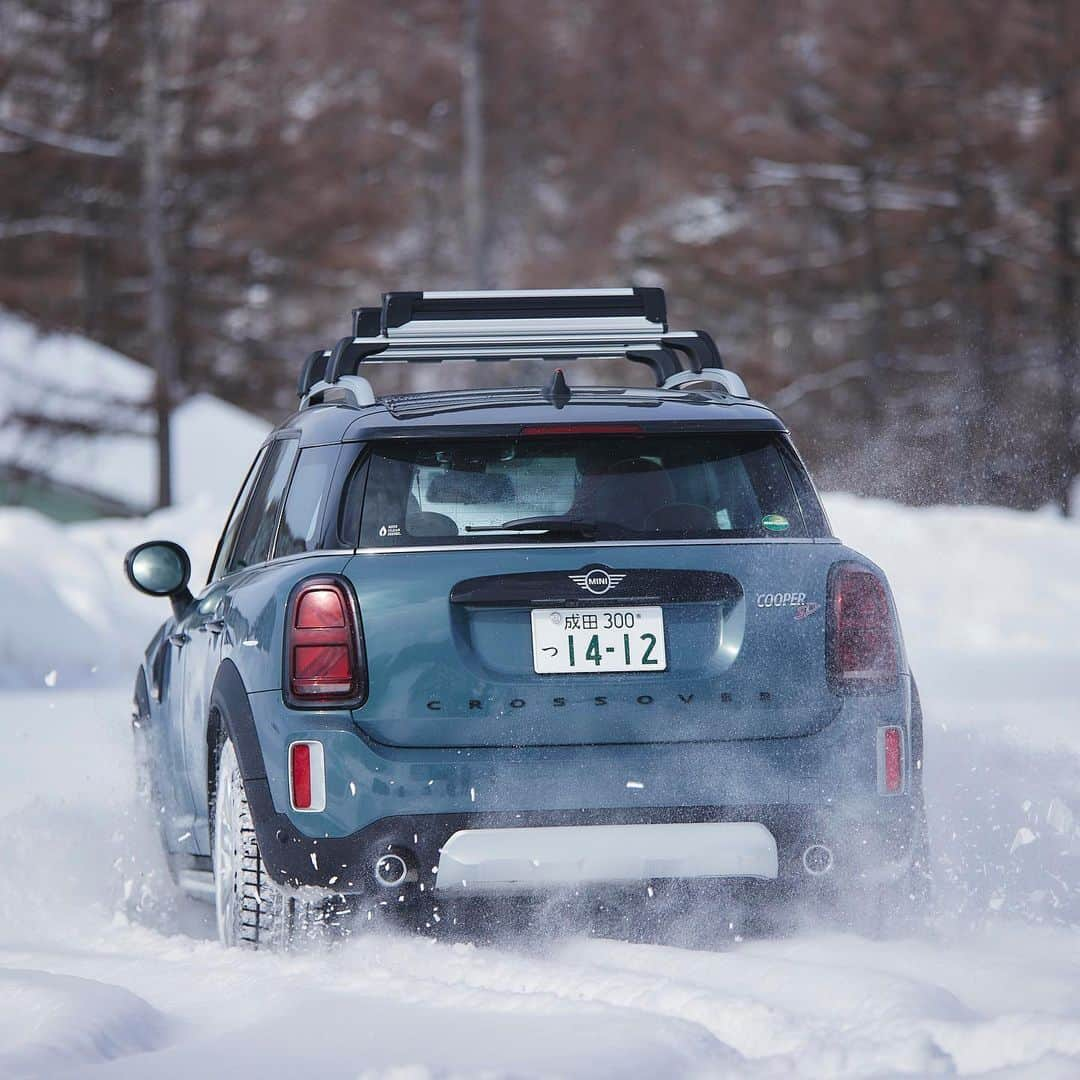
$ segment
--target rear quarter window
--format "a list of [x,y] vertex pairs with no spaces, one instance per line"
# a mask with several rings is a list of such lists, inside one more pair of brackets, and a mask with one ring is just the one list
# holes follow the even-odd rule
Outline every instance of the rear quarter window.
[[322,547],[319,528],[325,506],[331,492],[331,483],[340,448],[336,445],[309,448],[301,451],[290,485],[283,512],[274,551],[275,558],[315,551]]
[[271,445],[267,458],[251,496],[233,551],[228,561],[227,572],[231,573],[265,561],[269,558],[271,546],[278,525],[287,483],[297,452],[296,439],[280,439]]

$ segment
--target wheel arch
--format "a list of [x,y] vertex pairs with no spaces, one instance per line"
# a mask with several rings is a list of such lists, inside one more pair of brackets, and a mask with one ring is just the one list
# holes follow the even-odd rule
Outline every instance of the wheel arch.
[[266,771],[261,748],[245,685],[239,671],[231,659],[225,659],[220,666],[211,691],[206,731],[208,777],[212,786],[216,773],[217,755],[224,738],[228,737],[235,748],[242,776],[245,781],[266,778]]
[[914,767],[913,775],[917,778],[920,797],[923,789],[923,778],[925,770],[923,721],[923,713],[919,691],[914,676],[911,676],[910,736],[911,756]]
[[220,666],[211,691],[206,730],[208,818],[212,844],[214,804],[219,751],[226,738],[233,744],[263,859],[272,876],[282,882],[286,874],[277,857],[278,835],[284,827],[292,839],[291,824],[285,816],[277,814],[271,797],[262,750],[248,696],[241,674],[233,662],[227,658]]
[[136,676],[133,691],[133,718],[148,724],[152,723],[152,718],[150,710],[150,697],[148,687],[148,682],[144,665],[140,663]]
[[250,786],[252,781],[265,780],[266,770],[258,735],[243,679],[233,661],[227,658],[220,666],[212,688],[207,718],[205,747],[207,767],[208,805],[212,820],[220,748],[227,737],[233,744],[244,781]]

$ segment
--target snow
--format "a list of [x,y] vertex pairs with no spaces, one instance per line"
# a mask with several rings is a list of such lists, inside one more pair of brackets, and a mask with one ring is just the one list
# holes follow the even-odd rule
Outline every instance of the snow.
[[[123,573],[123,554],[137,543],[154,538],[174,539],[185,546],[192,558],[192,585],[197,589],[204,580],[230,503],[200,499],[184,507],[137,518],[62,526],[31,510],[0,507],[0,599],[8,617],[0,621],[0,688],[49,685],[70,686],[115,685],[132,681],[135,662],[168,611],[162,602],[134,592]],[[238,487],[247,466],[246,462],[233,471],[232,480]]]
[[[109,424],[110,433],[64,434],[7,421],[0,423],[0,466],[16,466],[43,473],[59,482],[104,495],[140,511],[153,506],[156,500],[156,451],[152,438],[152,419],[143,406],[152,399],[154,379],[150,368],[77,334],[43,333],[30,321],[0,309],[0,421],[13,412],[93,425]],[[265,422],[207,394],[198,394],[181,403],[173,415],[172,448],[175,462],[175,500],[182,505],[203,497],[221,503],[232,499],[244,472],[270,427]]]
[[719,912],[688,923],[677,946],[548,934],[496,938],[483,944],[370,933],[342,943],[283,955],[227,953],[215,943],[210,909],[177,896],[168,883],[151,827],[134,809],[129,722],[131,677],[139,649],[167,609],[120,584],[118,559],[132,538],[153,534],[180,537],[204,569],[224,512],[220,505],[150,519],[60,528],[25,512],[0,512],[0,598],[22,617],[0,627],[0,672],[12,688],[0,695],[5,748],[0,774],[0,1076],[292,1075],[412,1078],[496,1076],[851,1077],[913,1075],[1072,1077],[1080,1075],[1080,845],[1075,815],[1080,805],[1077,602],[1080,598],[1080,522],[993,509],[913,509],[836,494],[826,500],[837,534],[875,559],[890,575],[926,710],[926,783],[940,894],[933,929],[902,941],[870,940],[850,932],[810,927],[780,938],[726,936]]

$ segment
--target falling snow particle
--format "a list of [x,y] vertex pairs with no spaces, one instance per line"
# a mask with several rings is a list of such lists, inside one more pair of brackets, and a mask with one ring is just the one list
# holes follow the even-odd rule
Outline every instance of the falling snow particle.
[[1020,848],[1032,843],[1037,839],[1035,833],[1030,829],[1026,827],[1021,827],[1016,833],[1009,851],[1010,855]]
[[58,677],[58,673],[56,669],[51,669],[44,677],[44,684],[48,687],[53,688],[57,683]]

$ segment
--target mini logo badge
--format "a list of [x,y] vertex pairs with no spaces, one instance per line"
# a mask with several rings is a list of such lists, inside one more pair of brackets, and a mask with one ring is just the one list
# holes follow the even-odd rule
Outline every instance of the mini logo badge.
[[580,574],[569,574],[570,579],[582,589],[594,595],[604,595],[624,580],[625,574],[612,573],[601,567],[593,567]]

